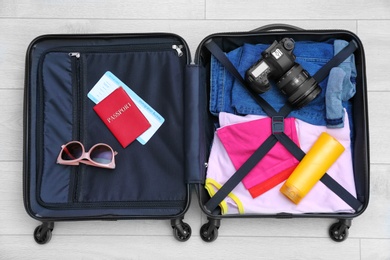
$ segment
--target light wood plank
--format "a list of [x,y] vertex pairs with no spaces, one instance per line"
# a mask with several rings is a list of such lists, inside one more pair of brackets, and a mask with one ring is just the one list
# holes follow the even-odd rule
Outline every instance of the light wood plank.
[[148,0],[140,1],[132,0],[128,1],[114,0],[108,2],[99,0],[95,1],[91,0],[87,1],[78,1],[74,0],[68,1],[43,1],[45,0],[33,1],[24,0],[20,1],[3,1],[0,11],[0,17],[21,18],[44,18],[67,19],[73,18],[94,19],[160,19],[204,19],[204,0],[168,0],[158,1]]
[[286,0],[276,2],[272,1],[260,1],[252,0],[241,2],[230,0],[215,0],[211,1],[206,1],[206,19],[224,19],[227,17],[230,19],[278,19],[284,21],[294,19],[298,20],[303,19],[307,20],[326,19],[356,19],[390,19],[390,2],[386,0],[364,1],[345,0],[341,1],[336,0],[320,1],[314,2],[310,0],[297,0],[293,2]]
[[361,242],[361,260],[389,260],[390,258],[390,239],[362,239]]
[[339,259],[342,251],[342,259],[359,259],[360,249],[359,239],[350,239],[341,244],[321,238],[291,238],[237,237],[222,237],[213,243],[207,244],[199,238],[193,238],[186,242],[181,243],[168,236],[59,236],[53,237],[49,244],[41,246],[37,245],[30,236],[0,236],[0,242],[3,259],[124,259],[218,259],[325,259]]
[[18,161],[22,160],[23,148],[23,90],[6,90],[2,89],[4,90],[0,90],[0,141],[1,145],[0,154],[0,160],[9,160]]
[[29,217],[24,208],[23,202],[22,173],[22,162],[0,162],[0,167],[1,171],[0,178],[0,203],[2,206],[0,209],[0,233],[4,235],[27,234],[32,234],[33,231],[38,224],[38,222]]
[[[389,220],[390,210],[389,206],[390,204],[390,180],[389,176],[390,168],[390,164],[386,163],[387,164],[371,164],[370,175],[370,195],[368,207],[364,213],[353,220],[350,230],[350,237],[371,238],[390,239],[390,224]],[[390,250],[387,251],[390,255]]]
[[390,110],[390,104],[388,101],[390,97],[390,92],[369,92],[368,95],[369,124],[370,146],[370,159],[372,163],[388,163],[390,156],[390,151],[387,144],[390,144],[390,137],[387,133],[390,126],[389,120],[385,120],[388,118],[388,113],[386,112]]
[[358,21],[358,33],[363,43],[365,49],[366,55],[367,78],[368,82],[368,89],[371,91],[389,91],[390,87],[388,75],[389,67],[390,47],[390,32],[388,28],[390,27],[390,20],[382,21],[369,21]]

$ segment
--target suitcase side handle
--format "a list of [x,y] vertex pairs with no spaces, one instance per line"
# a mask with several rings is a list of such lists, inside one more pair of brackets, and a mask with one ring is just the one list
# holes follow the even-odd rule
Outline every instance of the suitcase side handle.
[[301,31],[305,29],[296,26],[287,24],[278,23],[276,24],[270,24],[259,27],[250,31],[255,32],[262,32],[274,30],[278,30],[295,31]]

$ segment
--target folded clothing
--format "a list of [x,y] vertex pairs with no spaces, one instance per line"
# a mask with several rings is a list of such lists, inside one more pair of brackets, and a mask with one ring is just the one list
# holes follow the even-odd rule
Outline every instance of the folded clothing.
[[[238,170],[249,158],[264,142],[272,133],[272,125],[271,118],[268,117],[246,122],[238,123],[225,126],[224,115],[220,119],[221,128],[217,129],[217,134],[236,170]],[[265,181],[283,171],[287,169],[298,165],[299,161],[279,142],[275,144],[261,160],[247,175],[242,181],[245,187],[249,189]],[[284,133],[288,136],[299,146],[298,138],[294,118],[288,118],[284,120]]]
[[[353,213],[354,210],[321,182],[319,181],[300,203],[297,205],[288,200],[279,190],[283,183],[281,183],[258,197],[254,199],[241,181],[237,186],[221,204],[222,214],[247,214],[251,213],[268,214],[276,214],[281,212],[292,213]],[[346,121],[343,128],[331,129],[321,126],[312,125],[297,119],[295,121],[300,147],[306,153],[322,132],[327,132],[336,138],[345,147],[345,151],[333,165],[329,169],[327,173],[356,198],[356,194],[352,163],[352,157],[350,141],[350,131],[348,117],[344,110]],[[206,188],[209,192],[212,197],[218,189],[227,182],[236,170],[216,132],[209,159],[206,180]],[[255,120],[263,118],[255,115],[239,116],[227,113],[221,113],[220,118],[224,121],[226,125]]]
[[[214,56],[211,56],[210,75],[210,104],[209,108],[211,113],[216,115],[220,112],[226,112],[238,114],[247,114],[266,115],[263,110],[250,95],[248,92]],[[326,42],[299,41],[295,43],[294,55],[296,56],[296,62],[300,64],[312,76],[323,66],[339,51],[349,43],[343,40],[330,40]],[[315,125],[327,125],[325,110],[325,96],[327,85],[327,78],[318,84],[323,91],[312,101],[307,105],[300,109],[292,111],[289,115]],[[261,58],[261,52],[270,46],[267,44],[245,44],[225,54],[228,58],[237,69],[240,74],[244,77],[247,70]],[[353,87],[356,80],[356,65],[352,54],[347,60],[342,63],[339,67],[344,70],[347,74],[342,84],[343,93],[346,93],[342,105],[350,110],[347,100],[354,94]],[[270,90],[260,95],[278,111],[287,101],[287,97],[274,85]]]

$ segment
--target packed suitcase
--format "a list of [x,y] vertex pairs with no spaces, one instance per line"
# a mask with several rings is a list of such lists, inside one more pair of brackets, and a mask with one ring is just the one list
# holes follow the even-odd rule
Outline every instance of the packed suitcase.
[[37,243],[43,244],[49,241],[56,221],[124,219],[170,219],[175,238],[182,242],[191,238],[191,228],[183,219],[191,201],[191,189],[195,188],[199,204],[209,221],[200,228],[201,238],[207,242],[215,241],[222,218],[270,218],[319,217],[340,219],[328,231],[334,241],[342,241],[347,237],[351,219],[363,213],[368,204],[369,190],[369,158],[367,96],[363,45],[355,34],[342,30],[306,30],[286,25],[270,25],[250,32],[213,34],[203,40],[196,51],[193,64],[188,46],[180,36],[170,33],[73,35],[46,35],[36,38],[28,47],[26,59],[24,126],[24,200],[26,210],[30,216],[42,222],[33,233]]

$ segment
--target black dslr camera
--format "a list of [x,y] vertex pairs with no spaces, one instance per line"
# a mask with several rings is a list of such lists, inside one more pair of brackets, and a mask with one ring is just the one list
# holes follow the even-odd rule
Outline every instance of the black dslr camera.
[[254,91],[260,94],[268,91],[271,87],[268,79],[272,79],[276,81],[276,86],[288,97],[288,101],[295,107],[299,108],[304,106],[314,99],[321,91],[321,89],[316,81],[311,77],[307,71],[302,68],[299,64],[295,62],[296,56],[292,53],[296,43],[290,38],[284,38],[279,42],[275,41],[272,45],[262,52],[262,58],[255,64],[246,71],[246,80]]

